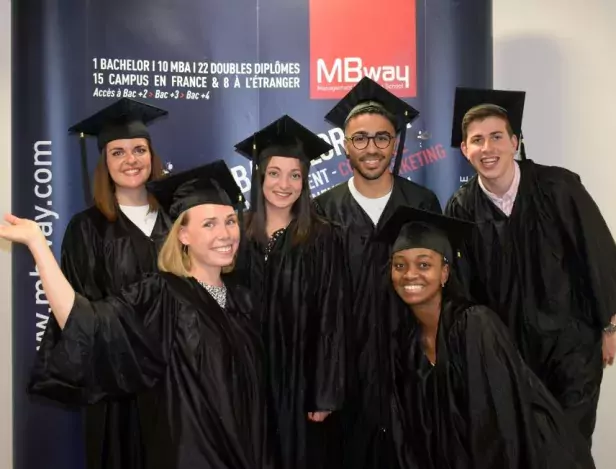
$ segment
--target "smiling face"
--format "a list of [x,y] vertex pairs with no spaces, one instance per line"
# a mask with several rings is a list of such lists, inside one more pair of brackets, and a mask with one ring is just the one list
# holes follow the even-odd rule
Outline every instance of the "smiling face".
[[[396,132],[392,123],[384,115],[373,113],[364,113],[351,118],[348,122],[345,129],[345,149],[350,163],[356,175],[368,180],[375,180],[380,178],[388,169],[394,154]],[[380,139],[379,148],[375,143],[374,139],[370,139],[366,147],[362,148],[363,144],[358,145],[361,149],[356,148],[351,139],[358,138],[373,137]]]
[[272,156],[268,161],[263,182],[263,195],[265,199],[266,206],[270,208],[283,209],[290,209],[300,196],[302,189],[303,182],[302,167],[299,159],[295,158],[278,156]]
[[492,116],[470,122],[467,128],[467,136],[461,147],[462,152],[467,159],[483,180],[497,180],[509,173],[514,162],[514,158],[518,142],[516,136],[509,133],[507,122],[499,117]]
[[143,187],[150,177],[151,171],[151,154],[148,140],[144,138],[135,138],[133,139],[124,139],[114,140],[108,143],[105,148],[106,161],[110,176],[117,188],[132,189]]
[[204,204],[190,208],[187,213],[188,222],[181,227],[178,236],[181,243],[188,247],[188,251],[191,261],[210,267],[224,267],[232,264],[239,245],[240,231],[236,214],[233,207],[224,205]]
[[441,297],[442,285],[446,283],[449,276],[449,267],[444,261],[442,255],[432,250],[423,248],[413,248],[394,253],[392,260],[391,280],[396,292],[405,303],[410,306],[418,306],[429,303]]

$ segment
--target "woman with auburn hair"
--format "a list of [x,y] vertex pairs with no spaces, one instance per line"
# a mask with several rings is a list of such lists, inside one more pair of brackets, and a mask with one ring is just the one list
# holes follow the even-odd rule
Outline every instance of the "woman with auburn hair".
[[237,145],[237,150],[252,159],[255,166],[252,177],[251,208],[246,217],[244,241],[238,255],[237,268],[243,272],[245,281],[261,300],[263,334],[269,362],[270,384],[282,457],[282,469],[302,469],[308,467],[337,466],[326,447],[333,446],[332,454],[340,454],[337,418],[327,418],[331,412],[340,410],[343,404],[346,378],[344,328],[345,312],[350,301],[347,297],[346,273],[341,242],[335,227],[315,213],[311,201],[308,175],[311,161],[333,149],[325,141],[286,115]]
[[144,449],[143,468],[150,469],[267,469],[272,468],[266,401],[264,352],[249,290],[221,279],[221,269],[232,264],[239,244],[240,229],[234,205],[242,200],[241,193],[225,163],[220,161],[150,183],[150,188],[174,222],[159,256],[160,273],[151,273],[100,300],[90,300],[73,289],[61,271],[36,222],[7,215],[9,226],[0,227],[0,237],[27,245],[34,256],[50,306],[61,332],[45,350],[34,372],[35,382],[31,389],[32,393],[65,402],[83,401],[89,403],[131,395],[139,405],[145,402],[156,403],[148,407],[148,424],[142,442]]
[[[157,200],[146,190],[146,183],[162,176],[162,163],[153,150],[147,124],[168,113],[155,107],[125,98],[116,102],[74,126],[70,130],[97,137],[100,157],[94,172],[93,185],[94,205],[72,217],[68,225],[62,242],[61,257],[62,271],[75,291],[89,300],[98,300],[106,296],[119,293],[122,287],[135,281],[143,274],[156,271],[157,254],[169,227],[169,220],[158,208]],[[117,399],[105,399],[85,408],[84,434],[87,469],[144,469],[142,435],[150,425],[148,416],[151,406],[144,401],[139,404],[130,397],[123,396]],[[52,315],[40,346],[39,359],[47,353],[61,331]]]

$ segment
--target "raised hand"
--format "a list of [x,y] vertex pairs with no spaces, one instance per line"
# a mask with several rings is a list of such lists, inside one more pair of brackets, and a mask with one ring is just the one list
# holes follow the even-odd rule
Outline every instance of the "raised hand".
[[0,237],[9,241],[24,244],[31,248],[36,242],[45,242],[45,238],[37,223],[32,220],[23,218],[19,218],[11,214],[6,214],[3,219],[9,224],[0,226]]

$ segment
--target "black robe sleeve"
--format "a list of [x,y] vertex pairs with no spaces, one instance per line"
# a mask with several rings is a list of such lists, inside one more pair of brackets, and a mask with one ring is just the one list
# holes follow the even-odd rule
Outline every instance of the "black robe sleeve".
[[[90,219],[83,212],[71,218],[62,241],[60,263],[62,271],[76,293],[92,300],[97,300],[103,298],[105,294],[101,286],[101,282],[96,279],[97,266],[99,269],[104,263],[101,257],[102,241]],[[44,333],[36,360],[40,362],[41,356],[48,354],[63,333],[57,322],[55,316],[51,313]],[[34,363],[35,370],[45,366],[41,363]],[[32,375],[31,380],[37,379],[41,375]],[[81,402],[64,402],[68,404],[81,404]]]
[[[95,276],[97,271],[96,266],[101,264],[100,252],[102,241],[88,217],[83,212],[71,218],[62,241],[60,262],[63,273],[77,294],[75,302],[81,302],[80,295],[93,300],[101,299],[104,295]],[[53,369],[48,369],[50,357],[56,356],[58,343],[62,340],[63,333],[54,315],[50,314],[30,377],[28,388],[30,393],[44,396],[69,405],[81,405],[98,400],[101,397],[87,396],[83,391],[65,383],[58,377]]]
[[162,349],[168,347],[170,326],[174,319],[174,312],[168,297],[161,285],[160,276],[153,274],[123,290],[118,296],[95,301],[90,301],[78,293],[69,317],[63,330],[55,330],[47,347],[41,350],[33,371],[29,391],[33,394],[41,395],[57,401],[72,404],[90,404],[105,398],[135,393],[154,386],[166,367]]
[[[96,279],[97,266],[103,265],[103,261],[100,255],[102,244],[102,240],[88,217],[83,212],[71,218],[62,241],[60,263],[62,271],[76,293],[92,300],[102,299],[105,294],[100,286],[101,282]],[[49,353],[49,349],[53,348],[58,339],[62,335],[62,331],[57,322],[55,316],[50,314],[36,360],[40,361],[41,356]],[[35,363],[35,369],[40,369],[43,364]],[[35,379],[41,375],[32,375],[31,380]]]
[[320,305],[314,319],[319,318],[319,327],[316,339],[315,362],[307,364],[307,376],[313,376],[312,390],[313,396],[308,398],[307,407],[308,411],[327,411],[338,410],[342,407],[345,389],[345,336],[344,329],[348,306],[351,302],[348,296],[349,285],[341,236],[332,226],[325,235],[320,237],[314,252],[317,265],[317,294],[320,300]]
[[598,328],[603,328],[609,325],[611,317],[616,315],[616,243],[598,207],[583,185],[580,178],[577,174],[563,170],[563,177],[555,178],[553,189],[554,198],[561,224],[579,257],[578,265],[584,266],[584,271],[579,273],[585,278],[583,287],[588,301],[592,302],[593,319]]
[[467,310],[465,324],[452,328],[451,360],[461,356],[465,357],[464,376],[467,382],[468,424],[468,445],[473,469],[516,469],[521,468],[536,469],[594,468],[589,449],[576,430],[568,424],[558,403],[524,363],[513,343],[505,326],[492,311],[484,307],[477,307]]
[[419,208],[423,210],[434,212],[442,215],[442,208],[437,196],[431,191],[426,191],[426,194],[420,204]]
[[75,291],[89,299],[101,299],[104,295],[95,276],[97,271],[96,266],[100,266],[104,263],[101,256],[102,242],[100,235],[96,231],[90,219],[80,213],[69,222],[62,242],[61,253],[61,267],[65,276]]

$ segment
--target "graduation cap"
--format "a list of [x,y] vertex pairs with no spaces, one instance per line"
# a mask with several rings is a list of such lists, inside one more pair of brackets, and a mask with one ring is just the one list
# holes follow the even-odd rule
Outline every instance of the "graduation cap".
[[525,98],[525,92],[521,91],[511,91],[457,87],[455,95],[452,134],[451,147],[460,147],[462,140],[462,124],[465,114],[474,107],[481,105],[491,105],[496,106],[506,113],[510,124],[515,135],[519,137],[520,141],[520,155],[523,160],[526,159],[522,130],[522,120]]
[[170,175],[154,181],[149,181],[146,185],[149,192],[153,194],[161,206],[171,218],[174,221],[185,211],[195,206],[205,204],[229,205],[238,208],[241,215],[244,200],[241,191],[227,165],[222,159],[215,162]]
[[99,151],[102,151],[106,144],[114,140],[121,139],[144,138],[149,139],[150,135],[147,128],[148,124],[157,119],[168,114],[165,110],[128,98],[123,98],[69,128],[69,133],[80,133],[80,140],[84,194],[88,205],[91,201],[90,183],[87,166],[87,156],[85,136],[96,136]]
[[287,115],[283,116],[234,146],[236,151],[252,161],[251,204],[254,204],[255,190],[255,184],[259,184],[255,171],[264,159],[274,156],[286,157],[299,159],[308,165],[322,155],[331,151],[333,147],[323,139]]
[[336,105],[324,118],[331,124],[344,129],[349,119],[357,115],[371,112],[384,114],[393,120],[392,123],[400,137],[393,170],[394,174],[398,174],[406,136],[406,126],[411,123],[419,116],[419,112],[411,106],[368,77],[366,75]]
[[406,249],[421,248],[430,249],[441,254],[448,263],[452,263],[454,248],[458,248],[464,240],[470,237],[475,226],[474,223],[407,206],[400,206],[383,226],[378,235],[379,240],[383,241],[392,246],[392,254]]

